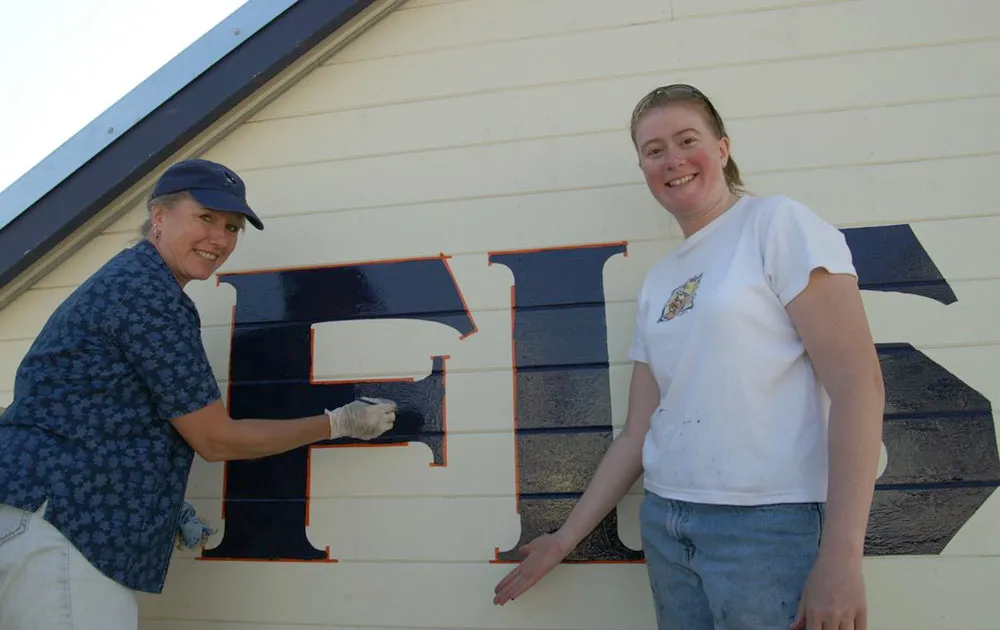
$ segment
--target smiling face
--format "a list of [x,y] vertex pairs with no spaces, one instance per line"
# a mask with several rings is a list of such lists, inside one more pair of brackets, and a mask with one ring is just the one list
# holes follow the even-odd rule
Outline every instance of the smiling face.
[[154,203],[150,215],[152,227],[149,238],[154,244],[182,287],[192,279],[204,280],[209,278],[228,258],[236,246],[239,233],[245,221],[241,214],[216,211],[204,208],[188,195],[182,195],[170,204]]
[[635,141],[641,169],[648,187],[656,200],[675,216],[687,235],[692,224],[697,230],[731,205],[734,196],[727,183],[724,169],[729,158],[729,139],[724,137],[720,138],[708,121],[705,113],[697,104],[678,102],[647,110],[635,126]]

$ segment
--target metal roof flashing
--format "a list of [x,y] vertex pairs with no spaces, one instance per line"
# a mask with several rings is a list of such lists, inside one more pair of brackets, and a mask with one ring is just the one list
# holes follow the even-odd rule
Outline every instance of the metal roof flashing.
[[167,161],[194,156],[209,148],[319,64],[393,10],[405,0],[250,0],[152,75],[0,194],[0,310],[138,203]]
[[0,231],[73,173],[208,69],[294,4],[298,0],[248,0],[245,4],[186,48],[142,82],[0,193]]

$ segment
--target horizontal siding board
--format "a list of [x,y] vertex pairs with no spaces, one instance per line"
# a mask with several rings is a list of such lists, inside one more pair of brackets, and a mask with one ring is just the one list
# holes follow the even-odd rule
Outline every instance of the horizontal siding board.
[[[637,280],[632,269],[644,268],[653,258],[642,253],[650,249],[666,253],[676,241],[645,241],[671,235],[677,229],[667,213],[655,206],[643,184],[630,187],[448,202],[411,207],[381,208],[376,212],[354,211],[348,214],[290,216],[272,220],[265,235],[248,234],[224,268],[224,273],[261,268],[276,268],[434,255],[439,252],[458,256],[450,263],[466,293],[476,291],[480,283],[463,283],[464,265],[462,255],[477,253],[468,260],[469,270],[484,266],[484,253],[496,249],[527,249],[605,241],[630,241],[628,261],[610,260],[608,269],[627,268],[607,287],[613,291],[621,281],[629,282],[627,293],[633,296]],[[990,199],[989,188],[980,184],[1000,165],[1000,156],[814,171],[791,176],[759,175],[750,180],[753,191],[761,195],[791,190],[787,194],[808,204],[828,220],[853,226],[905,221],[908,214],[914,218],[913,229],[949,281],[1000,276],[1000,260],[991,254],[992,244],[1000,234],[999,209]],[[96,239],[37,288],[66,287],[79,283],[134,238],[131,234],[113,234]],[[193,284],[190,291],[198,296],[203,310],[216,308],[209,301],[231,289]],[[261,262],[259,244],[263,239],[298,242],[297,248],[269,247],[266,262]],[[961,207],[948,206],[951,188],[938,185],[942,179],[966,190]],[[393,225],[393,234],[407,234],[407,240],[373,238],[379,224]],[[936,219],[949,213],[994,215],[962,220]],[[0,338],[12,338],[6,325],[9,314],[0,315]],[[357,239],[337,237],[346,231],[360,235]],[[28,301],[40,300],[42,294],[29,292]],[[335,250],[326,245],[337,238]]]
[[[438,497],[359,499],[317,499],[310,501],[307,534],[315,547],[330,546],[331,557],[344,561],[409,562],[481,562],[493,560],[495,547],[509,548],[517,542],[521,527],[513,496],[503,497]],[[632,494],[622,500],[619,509],[619,528],[621,540],[630,547],[640,548],[637,514],[642,495]],[[221,530],[208,541],[206,548],[214,548],[221,539],[224,522],[218,520],[219,501],[193,499],[192,506]],[[189,551],[179,556],[195,557],[195,552]]]
[[[668,77],[642,76],[607,77],[579,83],[560,83],[337,111],[325,100],[308,110],[284,112],[283,118],[257,117],[257,122],[240,128],[225,140],[223,150],[246,169],[290,162],[320,161],[382,152],[407,151],[529,138],[626,129],[630,112],[639,97]],[[988,41],[899,51],[884,51],[827,58],[811,58],[736,67],[709,68],[686,74],[684,80],[696,84],[714,99],[727,121],[839,110],[853,110],[897,104],[993,96],[1000,93],[1000,79],[983,64],[969,63],[976,58],[1000,56],[1000,41]],[[587,103],[587,107],[563,107],[564,103]],[[254,146],[269,146],[267,153],[253,150]],[[319,84],[306,91],[313,94],[322,89]],[[940,78],[928,83],[928,73]]]
[[[448,434],[471,433],[509,433],[513,428],[513,380],[508,369],[465,371],[450,369],[447,376],[447,392]],[[990,378],[989,363],[1000,358],[1000,346],[994,344],[915,349],[922,352],[989,400],[1000,400],[1000,386]],[[627,394],[632,367],[622,352],[620,360],[609,365],[608,377],[611,394],[611,419],[617,430],[623,423],[627,409]],[[963,414],[969,411],[985,409],[980,403],[966,409],[957,397],[951,404],[943,391],[932,397],[931,404],[921,407],[926,414]],[[919,407],[911,399],[902,407],[887,406],[887,413],[908,418],[920,418]],[[417,379],[426,377],[426,371],[414,370],[407,376]],[[360,380],[374,376],[350,373],[345,379]],[[554,424],[564,423],[562,418],[555,416],[548,420]],[[219,381],[224,393],[229,391],[228,381]],[[482,400],[497,401],[491,407],[483,407]],[[397,367],[390,376],[400,375]],[[378,372],[375,377],[385,376],[385,372]],[[891,343],[894,337],[889,337],[886,343]],[[530,381],[521,387],[531,387]],[[911,396],[916,392],[910,391],[907,395]]]
[[[514,492],[514,476],[513,435],[508,434],[465,434],[449,436],[447,466],[431,467],[431,452],[424,444],[411,444],[407,446],[319,448],[312,449],[311,460],[310,492],[312,497],[394,497],[420,497],[443,496],[457,497],[512,496]],[[188,491],[190,497],[209,498],[208,491],[217,492],[219,481],[215,466],[210,471],[203,467],[198,478],[192,473]],[[208,477],[202,481],[200,474]]]
[[[390,320],[325,323],[316,325],[314,377],[318,379],[339,379],[390,372],[405,375],[421,374],[430,369],[430,356],[449,355],[448,369],[456,371],[507,369],[511,359],[511,326],[509,281],[504,278],[493,283],[496,291],[476,293],[477,302],[470,307],[479,331],[464,339],[450,327],[428,322]],[[917,296],[886,292],[866,292],[865,301],[874,335],[878,342],[907,342],[918,346],[939,347],[1000,343],[995,324],[995,314],[1000,307],[998,279],[950,282],[959,300],[950,306]],[[206,302],[218,308],[203,308],[203,338],[218,378],[228,380],[228,366],[232,339],[231,310],[225,303]],[[612,362],[623,361],[633,331],[635,306],[632,292],[617,288],[609,291],[618,301],[609,301],[603,313],[607,320],[609,351]],[[37,313],[34,317],[7,318],[2,329],[8,339],[0,340],[4,358],[0,374],[12,382],[14,370],[44,321]],[[367,347],[349,361],[345,361],[342,348]],[[56,289],[28,294],[36,298],[55,298]],[[37,301],[38,313],[45,302]],[[598,310],[592,317],[601,317]]]
[[473,1],[475,0],[408,0],[395,11],[403,11],[413,9],[422,9],[428,7],[446,4],[453,4]]
[[[243,171],[255,203],[265,215],[271,212],[314,212],[540,192],[544,191],[636,184],[642,181],[626,131],[530,140],[435,151],[418,155],[389,155]],[[1000,131],[992,122],[1000,97],[973,100],[793,116],[780,119],[743,120],[732,125],[733,155],[755,187],[758,172],[799,172],[816,169],[930,160],[996,154]],[[933,135],[913,133],[913,129],[936,129]],[[843,142],[844,135],[860,139],[856,142]],[[979,130],[974,134],[965,133],[970,127]]]
[[[947,220],[914,223],[910,226],[919,240],[927,251],[932,253],[935,263],[945,278],[951,281],[1000,278],[1000,257],[993,253],[995,245],[1000,239],[1000,215],[988,218]],[[996,209],[1000,213],[1000,204]]]
[[[457,48],[495,42],[549,36],[589,30],[602,30],[646,23],[754,11],[781,11],[793,8],[835,2],[849,2],[854,0],[687,0],[671,2],[660,0],[633,0],[615,3],[581,3],[577,0],[465,0],[460,3],[432,2],[408,2],[401,8],[422,10],[409,12],[398,10],[381,24],[377,36],[361,39],[338,55],[335,62],[341,63],[388,56],[395,56],[443,48]],[[442,21],[461,26],[443,33],[437,27]],[[533,15],[533,20],[518,19],[528,11]]]
[[[331,557],[341,561],[386,562],[471,563],[492,561],[495,548],[508,549],[517,543],[521,528],[514,497],[431,497],[313,498],[309,503],[306,533],[312,545],[318,548],[329,546]],[[963,500],[961,493],[977,490],[880,491],[874,512],[877,526],[871,530],[872,541],[878,541],[881,533],[906,524],[907,518],[899,518],[900,510],[911,517],[920,513],[922,505],[932,505],[938,510],[958,509]],[[642,502],[642,489],[633,489],[617,506],[618,537],[627,548],[642,549],[637,512]],[[187,498],[197,512],[216,532],[207,542],[206,549],[216,548],[224,537],[225,520],[220,517],[220,499]],[[957,538],[940,554],[947,558],[1000,556],[1000,543],[990,539],[972,549]],[[197,550],[179,550],[174,558],[192,559],[201,555]],[[996,513],[995,500],[990,500],[978,521]],[[889,509],[898,510],[895,514],[882,514]]]
[[[435,251],[455,255],[449,266],[460,276],[484,264],[485,254],[499,242],[518,250],[596,242],[595,234],[610,242],[629,241],[627,260],[612,259],[607,266],[611,276],[606,287],[612,300],[634,296],[640,280],[634,270],[646,268],[680,241],[670,237],[677,228],[667,212],[655,207],[643,185],[625,189],[611,189],[439,204],[417,209],[385,209],[373,214],[363,213],[285,217],[270,222],[266,238],[281,241],[296,239],[301,247],[276,249],[268,254],[276,268],[329,264],[334,262],[376,260],[395,256],[426,256]],[[948,281],[1000,278],[1000,259],[991,253],[993,244],[1000,236],[1000,216],[919,222],[910,225]],[[37,285],[38,290],[76,286],[136,238],[130,234],[114,233],[94,239],[67,263]],[[367,234],[381,214],[387,214],[395,232],[409,235],[404,242],[360,238],[340,240],[332,253],[323,244],[345,231]],[[246,237],[221,273],[234,272],[260,265],[256,234]],[[203,308],[215,308],[210,295],[223,295],[229,287],[205,287],[191,284],[190,292],[199,296]],[[831,222],[837,220],[837,206],[850,200],[825,199],[831,207],[813,207]],[[467,298],[479,291],[483,280],[462,287]],[[924,189],[929,193],[935,187],[920,185],[914,177],[914,199]],[[636,197],[634,205],[620,202],[631,193]],[[923,205],[930,211],[937,200],[925,198]],[[622,216],[619,207],[632,208],[632,216]],[[956,176],[960,176],[961,164],[953,164]],[[492,293],[497,287],[489,285],[482,290]],[[551,217],[551,221],[537,222],[538,217]],[[818,199],[824,188],[813,193]]]
[[[344,448],[322,449],[314,456],[314,466],[321,465],[323,479],[336,480],[328,489],[313,486],[314,496],[369,496],[488,495],[511,493],[514,441],[513,382],[509,374],[470,373],[451,376],[446,394],[448,460],[445,469],[430,469],[430,450],[422,444],[400,447]],[[888,421],[921,429],[912,423],[919,419],[952,418],[962,426],[972,426],[968,413],[989,414],[992,406],[988,401],[1000,400],[1000,387],[992,376],[991,368],[1000,358],[1000,345],[930,349],[922,352],[939,366],[937,370],[965,383],[973,391],[962,391],[923,368],[912,376],[913,382],[926,382],[933,387],[926,393],[891,390],[889,397],[894,402],[887,411],[893,413],[906,412],[897,419],[891,414]],[[609,371],[611,406],[608,420],[619,428],[625,417],[630,365],[613,365]],[[220,497],[219,464],[200,463],[192,475],[191,496]],[[916,483],[914,475],[930,474],[930,463],[925,462],[927,470],[910,467],[901,470],[895,461],[884,483]],[[942,430],[948,428],[930,423],[922,429],[938,433],[921,439],[932,439],[930,453],[954,439]],[[401,479],[377,474],[378,467],[388,465],[413,472]],[[977,480],[991,481],[986,469],[969,462],[958,466],[970,466]],[[565,427],[554,431],[572,432],[573,419],[552,418],[550,425]],[[486,471],[474,479],[461,477],[469,471]],[[959,451],[950,450],[934,457],[953,456]],[[917,461],[911,452],[907,461]],[[488,400],[483,394],[492,389]]]
[[[511,354],[511,318],[507,303],[497,303],[495,310],[473,310],[479,331],[464,339],[449,327],[423,322],[377,321],[323,323],[314,336],[315,354],[324,356],[314,366],[314,378],[341,378],[344,361],[337,349],[356,344],[367,348],[368,358],[350,362],[352,366],[399,365],[404,373],[420,366],[427,370],[429,357],[438,354],[451,356],[449,369],[497,369],[509,366]],[[1000,283],[996,280],[952,283],[959,300],[948,306],[923,297],[883,292],[865,292],[865,300],[875,338],[880,342],[903,342],[932,347],[998,343],[995,318]],[[627,348],[634,328],[635,303],[631,302],[610,302],[604,309],[581,314],[585,319],[606,316],[609,342],[615,348]],[[228,324],[206,328],[203,332],[206,344],[213,348],[228,348],[232,333]],[[581,312],[569,313],[575,307],[554,307],[550,313],[580,316]],[[545,365],[544,355],[527,355],[532,365]],[[529,336],[521,341],[528,344],[543,341]],[[624,355],[612,355],[612,361],[624,360]],[[366,374],[368,370],[358,369],[350,374]],[[379,342],[384,343],[383,349],[375,349]],[[399,356],[402,349],[409,358]],[[497,300],[506,293],[500,291]]]
[[[509,370],[452,371],[448,373],[446,393],[447,432],[449,436],[467,434],[490,434],[508,436],[514,427],[513,402],[513,380]],[[921,352],[976,390],[989,401],[1000,401],[1000,385],[992,377],[992,369],[1000,358],[1000,345],[978,345],[943,348],[923,348]],[[608,376],[611,398],[610,420],[617,429],[621,428],[627,409],[627,394],[632,365],[623,360],[609,366]],[[946,404],[949,400],[942,394],[940,398],[934,398],[933,403],[922,408],[924,414],[936,415],[967,412],[958,404]],[[205,471],[192,477],[203,480],[194,485],[199,486],[208,480],[219,474],[215,469],[220,465],[201,462],[197,465]],[[921,418],[910,403],[905,409],[889,409],[890,412],[905,412],[905,417]],[[13,396],[12,389],[0,390],[0,406],[10,402]],[[556,416],[549,420],[553,423],[571,424],[570,419]],[[199,496],[219,496],[216,490],[198,490]],[[224,397],[229,394],[229,386],[227,381],[219,381]],[[349,379],[364,379],[366,375],[346,374]],[[418,379],[426,376],[415,371],[410,376]],[[384,377],[386,373],[378,372],[375,377]],[[13,384],[13,376],[7,382],[10,388]],[[393,374],[401,370],[394,365]],[[483,405],[484,400],[491,401],[489,405]]]
[[[563,566],[512,605],[496,608],[491,604],[492,588],[510,569],[509,565],[426,563],[364,563],[312,564],[256,563],[252,565],[185,560],[172,563],[165,596],[143,598],[143,616],[181,620],[219,619],[276,624],[295,622],[322,626],[334,619],[340,624],[370,627],[412,628],[414,619],[431,619],[443,628],[526,629],[571,627],[586,630],[643,630],[654,626],[647,576],[643,565]],[[1000,573],[1000,557],[964,558],[913,557],[869,560],[865,565],[871,628],[882,630],[938,630],[942,628],[970,630],[993,630],[1000,606],[992,592]],[[373,584],[382,593],[394,593],[393,606],[371,605]],[[276,584],[285,585],[279,597],[274,590]]]
[[996,324],[996,315],[1000,310],[1000,282],[994,279],[949,283],[959,299],[955,304],[945,305],[926,298],[898,293],[866,292],[864,296],[866,309],[871,327],[878,342],[906,342],[921,346],[941,346],[1000,343],[1000,331]]
[[[495,92],[509,88],[593,80],[628,75],[660,75],[657,81],[688,78],[694,70],[710,68],[943,44],[995,38],[999,6],[990,0],[965,0],[962,12],[940,0],[931,2],[914,11],[910,0],[881,0],[877,2],[838,2],[780,12],[765,12],[686,21],[669,22],[499,43],[462,49],[452,49],[351,63],[323,66],[259,115],[265,117],[333,110],[481,92]],[[632,103],[645,90],[627,98]],[[445,30],[461,29],[459,23]],[[354,90],[337,88],[349,84]],[[393,77],[381,81],[372,77]]]
[[146,205],[146,200],[142,200],[142,202],[134,204],[131,208],[104,230],[103,234],[120,233],[126,232],[130,235],[138,237],[140,228],[145,220],[148,216],[148,211]]
[[[569,626],[581,630],[645,630],[653,625],[645,566],[602,565],[596,573],[589,567],[564,566],[553,574],[552,586],[541,585],[519,601],[519,606],[493,607],[492,588],[511,567],[507,565],[431,563],[350,563],[324,564],[240,563],[236,575],[232,563],[189,560],[172,563],[165,597],[147,599],[144,615],[180,619],[218,619],[249,620],[259,623],[281,623],[293,618],[301,623],[324,624],[333,619],[342,624],[414,628],[414,620],[430,620],[445,628],[470,627],[482,630],[497,628],[557,628]],[[393,605],[372,605],[373,591],[393,594]],[[280,597],[273,589],[278,584],[295,586],[281,589]],[[248,599],[247,593],[261,594]],[[589,603],[581,608],[581,600]]]
[[[336,62],[347,62],[377,57],[404,55],[431,49],[479,46],[489,42],[506,41],[595,29],[605,29],[639,23],[669,20],[671,16],[671,3],[658,0],[636,0],[614,3],[581,3],[577,0],[512,0],[494,1],[472,0],[467,2],[439,5],[423,5],[420,11],[396,11],[379,24],[377,35],[360,39],[336,56]],[[446,29],[439,28],[444,22],[455,27]],[[522,19],[529,13],[533,19]]]
[[[747,179],[750,190],[757,195],[783,194],[806,203],[828,220],[840,225],[860,225],[948,219],[954,217],[1000,217],[1000,207],[983,182],[990,180],[1000,167],[1000,154],[995,153],[987,156],[922,159],[910,162],[890,164],[854,165],[784,172],[752,173]],[[941,182],[954,182],[963,192],[962,200],[957,202],[951,184],[942,187]]]
[[1000,382],[996,377],[996,366],[1000,364],[1000,345],[978,345],[961,347],[927,348],[922,350],[929,358],[950,372],[984,397],[992,405],[995,421],[1000,421],[998,414],[1000,407]]
[[[628,241],[634,223],[638,229],[651,229],[647,221],[655,221],[653,236],[662,235],[666,220],[646,189],[634,163],[603,162],[604,168],[587,169],[578,176],[554,181],[551,174],[535,176],[527,172],[506,187],[462,185],[463,177],[482,178],[460,156],[449,157],[440,168],[452,168],[453,184],[436,186],[432,181],[443,177],[437,169],[419,167],[421,160],[409,160],[415,178],[399,182],[402,187],[425,181],[421,188],[409,188],[410,196],[395,190],[372,190],[379,184],[370,173],[371,166],[352,170],[363,186],[333,197],[307,197],[292,203],[262,198],[257,205],[283,217],[295,215],[308,224],[295,235],[302,239],[317,231],[328,239],[339,236],[337,251],[352,252],[334,260],[366,260],[502,249],[574,242],[560,234],[574,235],[599,221],[593,234],[605,242],[607,233]],[[837,166],[758,173],[744,171],[744,179],[753,194],[784,194],[810,205],[826,219],[841,226],[947,219],[954,217],[1000,216],[1000,210],[989,187],[984,185],[1000,168],[1000,152],[982,156],[921,159],[898,163]],[[327,211],[367,212],[379,210],[347,223],[371,230],[375,224],[397,226],[414,240],[344,238],[329,217],[309,218]],[[564,151],[580,151],[583,143],[554,139],[529,143],[522,156],[554,156]],[[466,152],[466,157],[479,161],[483,169],[502,169],[516,163],[517,152],[498,148],[494,158],[488,150]],[[263,188],[281,181],[281,173],[267,173],[258,184]],[[619,143],[609,138],[610,143],[593,148],[615,151]],[[237,249],[228,270],[243,256],[244,249]],[[317,243],[301,252],[326,252]],[[962,202],[955,202],[954,189],[963,190]],[[531,217],[552,216],[551,221],[529,221]],[[593,241],[594,237],[581,233],[575,240]],[[268,256],[289,256],[288,252],[272,252]],[[365,249],[349,249],[353,243],[361,243]],[[434,217],[441,217],[445,225],[434,224]],[[458,231],[465,221],[472,229]],[[271,238],[262,233],[256,240]],[[680,236],[672,227],[671,236]]]
[[[986,123],[985,117],[1000,106],[1000,98],[983,98],[974,100],[912,105],[859,111],[823,113],[740,122],[731,132],[734,139],[734,151],[739,151],[742,166],[752,172],[824,167],[860,163],[880,163],[993,153],[1000,142],[1000,132]],[[914,129],[934,129],[934,134],[914,134]],[[979,130],[976,134],[964,133],[970,126]],[[817,142],[801,142],[806,136]],[[776,145],[784,149],[779,152],[773,151]]]
[[[582,6],[572,0],[517,0],[505,2],[470,2],[441,9],[397,14],[398,28],[375,34],[368,42],[329,60],[330,65],[374,58],[462,47],[467,50],[551,41],[570,48],[569,40],[621,43],[632,35],[626,55],[614,59],[628,58],[634,71],[645,70],[645,64],[691,59],[700,63],[721,58],[730,60],[735,50],[744,49],[751,58],[757,55],[772,57],[790,56],[787,51],[822,47],[840,50],[852,45],[862,48],[886,48],[921,37],[936,41],[968,37],[975,33],[995,34],[987,25],[973,23],[976,18],[997,19],[997,7],[974,0],[963,2],[963,15],[952,15],[950,28],[929,23],[935,18],[948,18],[949,5],[941,0],[930,0],[915,12],[905,0],[818,2],[771,2],[744,0],[702,3],[698,0],[681,0],[673,6],[678,18],[714,14],[697,20],[663,20],[665,3],[657,0],[641,0],[615,4],[593,3]],[[441,33],[432,13],[447,15],[453,27]],[[709,44],[720,40],[712,35],[723,31],[733,34],[721,46]],[[653,45],[662,53],[659,60],[648,54]],[[747,9],[774,9],[747,15]],[[533,20],[522,19],[529,10]],[[589,28],[597,29],[592,32],[573,32]],[[853,24],[850,31],[839,27]]]
[[681,19],[731,13],[739,13],[753,11],[777,11],[800,7],[805,7],[836,2],[853,2],[858,0],[671,0],[675,19]]
[[[619,133],[627,139],[628,118],[637,98],[657,84],[645,77],[571,85],[552,85],[525,90],[476,95],[267,121],[240,127],[215,152],[238,169],[254,169],[340,160],[376,155],[388,155],[558,136],[604,132]],[[826,60],[806,60],[789,67],[768,67],[768,76],[759,77],[748,71],[730,70],[718,82],[699,82],[700,87],[712,96],[737,139],[739,129],[767,125],[758,118],[784,123],[792,116],[845,110],[844,117],[859,110],[858,119],[871,115],[867,110],[889,105],[984,98],[1000,94],[1000,79],[982,72],[979,65],[969,70],[948,73],[949,66],[970,67],[967,60],[978,52],[1000,56],[1000,44],[980,44],[972,50],[932,48],[905,55],[874,55],[836,64]],[[791,82],[798,86],[796,92],[775,107],[774,101],[758,95],[779,92]],[[936,69],[949,79],[931,89],[925,87],[927,73]],[[563,107],[559,103],[587,103],[587,107]],[[254,146],[269,146],[268,152],[253,151]],[[893,115],[894,107],[884,114]]]

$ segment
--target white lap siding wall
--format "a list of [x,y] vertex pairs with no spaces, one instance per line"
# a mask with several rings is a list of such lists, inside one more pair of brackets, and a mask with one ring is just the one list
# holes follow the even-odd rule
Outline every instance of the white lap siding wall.
[[[515,412],[553,415],[546,397],[589,397],[618,428],[625,414],[635,295],[646,268],[678,242],[681,233],[645,190],[626,128],[633,104],[651,88],[671,82],[692,82],[713,97],[733,136],[733,153],[752,193],[791,195],[854,234],[857,257],[869,272],[865,300],[877,342],[888,347],[887,462],[866,572],[874,630],[974,630],[995,628],[1000,609],[991,587],[1000,575],[1000,500],[989,492],[1000,478],[991,405],[1000,399],[999,259],[1000,217],[992,184],[999,169],[1000,5],[991,0],[933,1],[627,0],[613,3],[570,0],[412,0],[320,66],[206,153],[243,174],[267,230],[246,233],[222,274],[434,258],[450,272],[475,331],[407,317],[405,299],[386,319],[319,323],[311,328],[313,382],[429,378],[432,356],[445,356],[444,466],[422,442],[394,448],[312,449],[307,539],[337,563],[209,561],[178,551],[163,596],[142,599],[143,630],[340,628],[643,629],[654,627],[652,604],[642,563],[598,563],[561,567],[523,598],[500,609],[491,605],[492,587],[510,567],[491,561],[520,537],[517,492],[576,492],[602,448],[603,434],[586,441],[589,420],[532,416],[555,436],[578,440],[579,454],[514,436]],[[539,250],[576,251],[592,265],[594,250],[626,243],[599,263],[606,327],[572,328],[594,304],[554,283],[548,308],[571,330],[606,331],[608,382],[588,352],[560,354],[515,324],[531,310],[511,312],[512,300],[546,300],[546,290],[529,287],[531,273],[552,273],[560,254],[538,257]],[[10,400],[16,366],[47,315],[78,283],[135,236],[144,211],[139,206],[0,313],[0,406]],[[236,286],[214,280],[189,286],[202,314],[204,338],[223,390],[229,392]],[[554,385],[559,371],[594,370],[593,389],[532,389],[512,368],[534,352],[569,363],[546,367]],[[225,466],[196,461],[188,498],[220,531]],[[637,487],[618,508],[618,530],[623,546],[639,550]],[[536,504],[556,516],[556,502]]]

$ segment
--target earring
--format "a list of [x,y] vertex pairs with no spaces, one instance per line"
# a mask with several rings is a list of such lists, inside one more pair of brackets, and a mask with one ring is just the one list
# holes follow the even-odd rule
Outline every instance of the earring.
[[159,240],[161,233],[161,231],[159,226],[154,226],[154,238],[155,240]]

